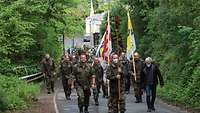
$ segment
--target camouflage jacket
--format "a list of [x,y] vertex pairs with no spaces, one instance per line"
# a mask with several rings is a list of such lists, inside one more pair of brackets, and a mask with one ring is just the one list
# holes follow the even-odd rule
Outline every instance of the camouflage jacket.
[[85,88],[89,88],[90,87],[91,79],[91,78],[96,76],[94,76],[94,72],[92,68],[89,64],[85,63],[87,64],[82,64],[80,63],[76,65],[73,67],[73,75],[74,75],[76,80],[76,84],[85,89]]
[[117,75],[121,75],[120,82],[121,91],[123,88],[124,90],[124,73],[123,68],[121,63],[115,64],[111,62],[111,63],[108,67],[106,74],[107,74],[107,79],[110,80],[110,89],[111,93],[114,93],[118,91],[117,88],[118,90],[118,82]]
[[74,77],[72,75],[72,70],[73,66],[71,62],[68,62],[63,60],[61,63],[60,70],[63,78],[69,79],[73,79]]
[[43,59],[41,63],[42,67],[41,65],[41,71],[47,76],[53,76],[53,74],[55,70],[55,66],[53,58],[49,58],[51,59],[46,60],[48,59]]

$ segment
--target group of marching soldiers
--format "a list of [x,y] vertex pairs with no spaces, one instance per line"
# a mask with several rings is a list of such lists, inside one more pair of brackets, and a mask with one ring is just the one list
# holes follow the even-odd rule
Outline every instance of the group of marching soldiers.
[[[98,98],[102,88],[103,98],[108,98],[108,113],[125,113],[126,109],[125,101],[126,94],[130,94],[130,89],[131,83],[134,88],[134,92],[136,100],[135,103],[142,103],[142,96],[145,91],[146,95],[146,100],[148,109],[147,112],[155,111],[154,103],[156,96],[156,88],[159,82],[161,86],[165,85],[159,69],[157,65],[153,61],[150,57],[146,58],[145,61],[142,60],[138,52],[133,53],[133,58],[129,61],[126,57],[126,52],[117,53],[113,53],[110,58],[110,62],[102,64],[101,65],[98,57],[93,56],[93,61],[91,62],[88,61],[89,56],[88,56],[87,52],[81,52],[79,55],[75,54],[66,54],[62,56],[60,64],[60,70],[62,77],[62,81],[65,94],[67,100],[71,100],[70,96],[73,88],[75,88],[78,96],[78,105],[80,113],[89,113],[88,109],[89,105],[89,101],[92,91],[95,104],[97,107],[99,104]],[[42,69],[46,79],[46,84],[48,93],[54,92],[54,84],[52,79],[54,74],[55,68],[54,62],[52,58],[47,53],[42,62]]]

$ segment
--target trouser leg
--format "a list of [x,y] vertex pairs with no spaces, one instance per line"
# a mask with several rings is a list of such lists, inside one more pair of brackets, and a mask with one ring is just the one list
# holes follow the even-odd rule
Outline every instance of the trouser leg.
[[155,103],[156,95],[156,86],[152,86],[152,94],[151,105],[151,109],[154,110],[155,110],[154,103]]

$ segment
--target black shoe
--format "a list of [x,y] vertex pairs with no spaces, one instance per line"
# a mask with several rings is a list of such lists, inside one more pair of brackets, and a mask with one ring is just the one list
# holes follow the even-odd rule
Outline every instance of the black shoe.
[[85,111],[84,109],[85,113],[89,113],[88,108],[88,106],[85,106]]
[[151,112],[151,109],[148,109],[147,112]]
[[102,98],[105,98],[107,96],[103,95]]
[[155,111],[155,107],[154,106],[150,109],[153,111]]
[[151,112],[151,109],[148,109],[147,112]]
[[95,105],[98,106],[99,106],[99,102],[95,102]]
[[51,94],[51,92],[49,91],[46,93]]
[[140,103],[140,101],[138,100],[136,100],[135,103]]

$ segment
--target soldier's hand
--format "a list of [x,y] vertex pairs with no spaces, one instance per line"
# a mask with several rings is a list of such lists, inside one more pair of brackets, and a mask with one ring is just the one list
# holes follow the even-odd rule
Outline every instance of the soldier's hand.
[[121,75],[117,75],[116,78],[119,79],[121,78]]

